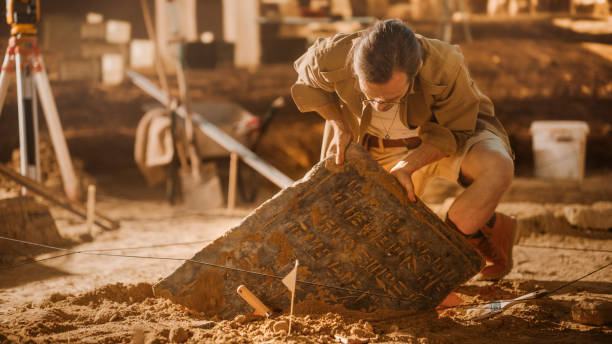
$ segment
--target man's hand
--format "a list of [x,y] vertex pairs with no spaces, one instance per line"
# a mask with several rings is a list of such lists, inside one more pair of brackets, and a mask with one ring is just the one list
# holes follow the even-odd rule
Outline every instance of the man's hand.
[[424,166],[446,157],[445,153],[433,145],[424,142],[415,149],[410,151],[406,157],[401,161],[398,162],[390,171],[391,174],[396,177],[407,193],[408,198],[413,202],[416,202],[416,197],[413,183],[411,178],[413,173]]
[[416,202],[416,197],[413,183],[411,178],[413,173],[414,173],[414,169],[410,167],[409,162],[402,160],[395,165],[390,171],[390,172],[400,183],[403,186],[407,193],[408,198],[413,202]]
[[343,121],[331,120],[329,121],[333,131],[333,136],[328,149],[327,154],[328,155],[335,153],[336,155],[336,164],[341,165],[344,161],[344,157],[346,149],[349,144],[352,140],[352,132]]

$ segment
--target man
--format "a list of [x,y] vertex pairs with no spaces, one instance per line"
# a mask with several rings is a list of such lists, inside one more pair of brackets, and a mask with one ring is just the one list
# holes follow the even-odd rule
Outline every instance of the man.
[[485,258],[488,264],[479,274],[480,279],[495,280],[505,276],[512,267],[512,249],[516,225],[513,219],[494,210],[513,177],[513,156],[504,127],[494,116],[493,104],[475,85],[469,74],[462,55],[458,48],[443,42],[416,35],[404,24],[397,20],[387,20],[378,23],[368,30],[352,34],[339,34],[329,39],[320,39],[294,64],[299,78],[292,88],[292,96],[300,112],[316,111],[327,121],[321,157],[335,153],[337,163],[342,164],[347,145],[354,140],[363,145],[377,161],[401,183],[412,201],[422,194],[428,181],[437,176],[456,182],[465,187],[448,211],[447,222],[461,232]]

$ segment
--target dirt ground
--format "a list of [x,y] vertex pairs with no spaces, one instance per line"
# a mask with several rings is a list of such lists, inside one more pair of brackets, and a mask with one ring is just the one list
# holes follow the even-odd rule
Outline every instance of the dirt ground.
[[[0,268],[0,342],[164,343],[169,342],[265,343],[487,343],[502,341],[509,343],[608,343],[612,338],[612,328],[595,320],[611,320],[612,294],[612,233],[609,228],[591,228],[569,224],[563,212],[569,206],[592,206],[612,203],[612,152],[612,56],[606,50],[612,42],[612,34],[579,33],[551,26],[548,19],[526,21],[478,22],[473,24],[474,43],[460,43],[475,81],[495,102],[497,113],[508,129],[517,155],[517,177],[497,209],[519,219],[520,239],[514,250],[514,269],[499,283],[470,281],[455,290],[455,304],[459,299],[463,306],[410,315],[370,314],[345,310],[338,306],[317,304],[316,300],[297,300],[291,336],[287,337],[288,317],[285,313],[268,319],[247,314],[225,321],[211,314],[197,313],[169,301],[153,297],[150,287],[207,244],[240,222],[243,217],[279,190],[261,178],[256,179],[261,188],[255,203],[240,202],[237,211],[229,215],[222,209],[198,211],[167,204],[163,187],[148,188],[132,162],[133,139],[136,123],[152,100],[128,82],[116,87],[54,81],[53,88],[72,155],[82,163],[82,171],[98,184],[98,210],[122,222],[120,230],[88,232],[82,221],[60,208],[50,207],[61,235],[74,243],[65,249],[82,252],[34,263],[34,259],[51,258],[68,252],[50,251],[32,256],[27,246],[21,246],[24,253]],[[587,173],[583,183],[533,179],[529,125],[533,119],[573,119],[587,121],[591,128],[587,146]],[[252,72],[225,69],[191,72],[192,97],[197,100],[224,99],[236,101],[255,114],[262,115],[271,101],[279,95],[289,99],[289,88],[295,77],[289,65],[274,65]],[[289,103],[276,115],[257,152],[292,178],[300,178],[318,158],[322,121],[313,114],[301,114]],[[555,294],[513,306],[498,316],[482,321],[469,320],[468,305],[516,297],[541,289],[551,291],[561,287]],[[12,89],[0,121],[0,161],[8,163],[17,144],[14,93]],[[423,198],[440,215],[460,190],[453,185],[437,181]],[[588,322],[578,316],[579,310],[596,303],[608,307]],[[225,186],[227,161],[216,160]],[[604,268],[571,285],[562,286],[602,267]]]

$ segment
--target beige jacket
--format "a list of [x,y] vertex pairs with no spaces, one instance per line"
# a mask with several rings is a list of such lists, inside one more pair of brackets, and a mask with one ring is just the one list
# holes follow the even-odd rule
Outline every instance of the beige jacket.
[[[400,107],[400,118],[403,124],[411,129],[418,128],[419,137],[425,142],[430,143],[450,155],[457,151],[476,130],[486,129],[492,131],[507,142],[507,135],[502,125],[494,116],[494,109],[491,100],[480,92],[469,75],[463,56],[458,47],[436,40],[417,35],[423,49],[423,64]],[[331,38],[319,39],[293,64],[299,76],[291,90],[293,99],[301,112],[313,111],[319,107],[335,102],[340,104],[344,117],[350,124],[359,141],[361,141],[371,120],[372,110],[370,105],[361,101],[363,95],[360,90],[358,81],[351,69],[352,61],[346,61],[351,48],[359,39],[360,32],[351,34],[338,34]],[[329,142],[323,142],[324,152]]]

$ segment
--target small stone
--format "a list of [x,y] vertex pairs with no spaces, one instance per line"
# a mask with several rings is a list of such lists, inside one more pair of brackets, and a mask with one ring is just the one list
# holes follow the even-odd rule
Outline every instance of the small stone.
[[201,329],[212,329],[216,324],[215,322],[211,321],[205,321],[201,323],[200,323],[194,327]]
[[353,328],[350,330],[350,334],[353,336],[361,338],[366,338],[370,336],[372,334],[360,328]]
[[162,344],[167,343],[167,339],[162,337],[153,336],[151,337],[146,339],[145,344]]
[[168,338],[169,336],[170,330],[166,328],[162,329],[162,330],[158,332],[158,336],[165,337],[163,338]]
[[388,332],[393,333],[393,332],[397,332],[399,329],[399,328],[396,324],[392,324],[389,328]]
[[245,315],[241,314],[242,315],[238,315],[234,318],[234,322],[236,322],[240,324],[244,324],[247,320],[247,317]]
[[372,333],[374,332],[373,327],[369,322],[365,322],[364,325],[364,329],[369,332]]
[[284,320],[282,320],[274,323],[272,327],[274,332],[275,333],[279,333],[283,331],[286,332],[288,332],[289,326],[288,321]]
[[191,335],[191,333],[185,329],[181,327],[177,327],[170,330],[169,337],[170,342],[175,343],[184,343],[188,340]]
[[95,324],[103,324],[109,322],[111,318],[114,315],[107,309],[100,309],[96,314],[93,320]]
[[604,325],[612,322],[612,302],[600,299],[592,299],[588,298],[580,301],[572,306],[572,318],[579,323],[591,325]]

